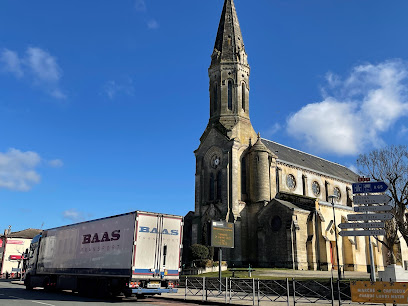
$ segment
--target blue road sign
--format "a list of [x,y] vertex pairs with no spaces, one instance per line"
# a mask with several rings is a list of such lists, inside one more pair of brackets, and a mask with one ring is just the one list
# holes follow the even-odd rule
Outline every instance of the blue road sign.
[[365,183],[353,183],[352,186],[353,192],[354,194],[365,193],[379,193],[384,192],[388,189],[388,185],[383,182],[367,182]]

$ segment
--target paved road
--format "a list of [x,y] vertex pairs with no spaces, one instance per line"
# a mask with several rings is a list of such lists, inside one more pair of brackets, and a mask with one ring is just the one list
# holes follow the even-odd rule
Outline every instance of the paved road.
[[199,305],[194,303],[185,303],[178,301],[150,298],[136,300],[136,298],[119,298],[106,300],[83,297],[73,293],[66,291],[55,293],[45,292],[41,289],[37,289],[30,291],[25,290],[25,287],[21,285],[11,283],[10,281],[0,281],[0,306],[69,306],[73,305],[78,306],[90,306],[90,304],[97,305],[109,305],[113,304],[118,305],[126,305],[128,306],[136,302],[138,306],[159,306],[171,304],[174,305]]

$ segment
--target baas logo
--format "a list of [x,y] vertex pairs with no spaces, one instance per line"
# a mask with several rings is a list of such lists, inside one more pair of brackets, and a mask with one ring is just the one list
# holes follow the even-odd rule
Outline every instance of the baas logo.
[[[157,228],[153,228],[142,226],[140,226],[139,231],[139,233],[159,233]],[[161,232],[161,234],[166,235],[178,235],[179,231],[177,230],[173,230],[163,229]]]
[[[82,244],[97,243],[102,242],[115,241],[120,239],[120,230],[115,230],[110,233],[110,236],[108,232],[104,232],[104,233],[100,235],[97,233],[91,234],[87,234],[83,235],[83,239]],[[101,237],[101,238],[98,237],[102,236]]]

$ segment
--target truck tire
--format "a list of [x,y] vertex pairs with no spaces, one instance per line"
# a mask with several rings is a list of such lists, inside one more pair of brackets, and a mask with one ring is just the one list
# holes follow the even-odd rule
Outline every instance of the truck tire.
[[50,279],[48,276],[46,277],[45,278],[43,282],[43,286],[44,290],[48,292],[52,291],[52,289],[50,285],[51,280]]
[[29,275],[27,275],[24,281],[24,284],[26,288],[26,290],[33,290],[33,287],[31,283],[31,276]]

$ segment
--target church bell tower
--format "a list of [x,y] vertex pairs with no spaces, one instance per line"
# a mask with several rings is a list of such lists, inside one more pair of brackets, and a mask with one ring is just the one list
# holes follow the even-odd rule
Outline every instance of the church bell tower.
[[250,187],[246,187],[247,167],[244,158],[251,144],[257,142],[257,136],[251,124],[249,116],[249,80],[250,70],[235,7],[233,0],[225,0],[211,57],[211,63],[208,70],[210,99],[209,108],[209,120],[206,128],[200,139],[200,145],[195,152],[196,160],[195,187],[195,209],[192,230],[192,243],[197,243],[209,245],[209,224],[211,220],[223,220],[235,223],[235,248],[228,253],[226,259],[233,258],[237,262],[245,260],[242,256],[242,249],[247,247],[243,241],[247,238],[245,233],[241,232],[241,219],[245,219],[247,194]]
[[211,64],[209,68],[210,114],[209,127],[214,127],[221,131],[227,138],[238,138],[242,143],[247,143],[250,138],[254,137],[254,132],[249,119],[249,82],[250,68],[248,64],[247,56],[233,0],[225,0],[220,20],[213,52],[211,56]]

